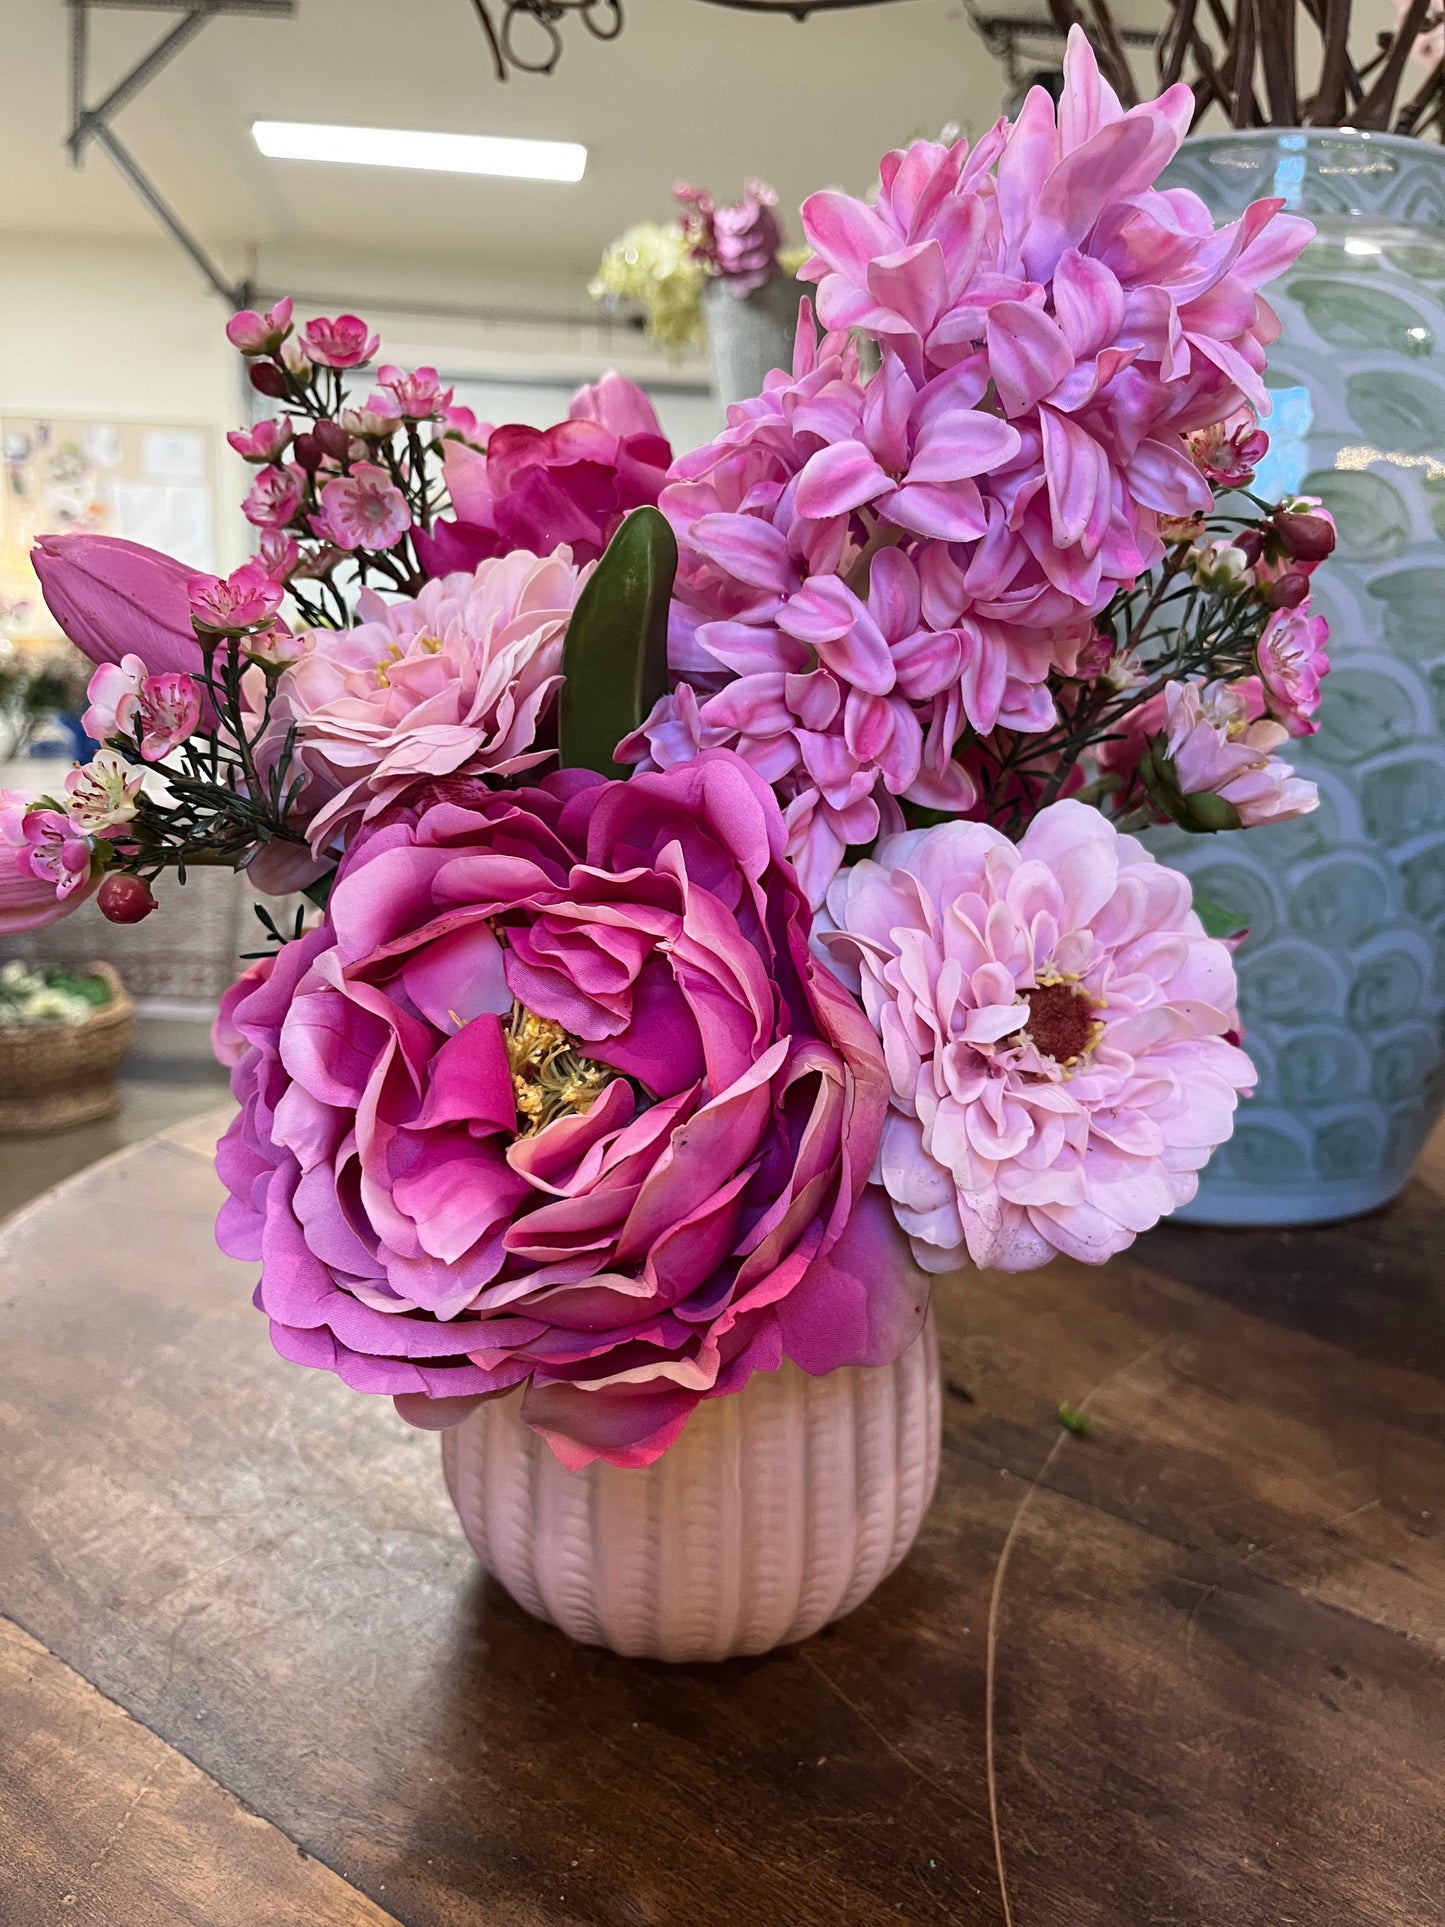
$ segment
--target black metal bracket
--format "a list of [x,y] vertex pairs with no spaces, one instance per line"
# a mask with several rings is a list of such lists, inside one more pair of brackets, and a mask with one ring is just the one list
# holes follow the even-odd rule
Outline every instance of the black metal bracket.
[[[250,288],[246,280],[232,282],[186,225],[115,133],[110,121],[214,18],[231,15],[289,19],[296,14],[296,0],[65,0],[71,15],[70,54],[71,124],[66,140],[73,166],[82,167],[89,143],[101,147],[155,217],[197,267],[215,293],[233,309],[248,307]],[[157,12],[181,15],[153,47],[94,106],[87,106],[90,14],[102,11]]]

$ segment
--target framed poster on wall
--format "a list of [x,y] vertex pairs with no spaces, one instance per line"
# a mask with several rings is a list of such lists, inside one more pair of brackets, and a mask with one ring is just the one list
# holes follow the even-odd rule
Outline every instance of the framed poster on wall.
[[0,457],[4,482],[0,490],[0,621],[14,640],[52,637],[58,632],[45,609],[28,558],[35,539],[42,534],[81,531],[122,537],[166,552],[199,569],[215,568],[218,452],[213,428],[192,423],[122,421],[0,412]]

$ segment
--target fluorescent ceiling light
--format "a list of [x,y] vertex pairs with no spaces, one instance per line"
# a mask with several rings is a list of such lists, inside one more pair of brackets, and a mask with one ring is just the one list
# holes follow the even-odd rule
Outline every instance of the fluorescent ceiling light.
[[252,134],[260,151],[267,157],[429,170],[456,173],[566,182],[581,181],[586,168],[587,148],[578,143],[519,138],[259,120],[253,123]]

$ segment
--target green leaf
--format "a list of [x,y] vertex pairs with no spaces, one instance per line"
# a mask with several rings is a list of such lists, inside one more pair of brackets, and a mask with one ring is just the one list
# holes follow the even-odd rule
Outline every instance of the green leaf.
[[1193,908],[1198,915],[1207,935],[1213,938],[1223,939],[1247,934],[1248,925],[1244,918],[1195,889],[1193,893]]
[[561,767],[593,769],[608,777],[625,777],[630,771],[613,760],[616,748],[644,719],[667,688],[667,622],[677,558],[676,541],[666,520],[656,508],[642,507],[625,518],[584,589],[573,612],[563,649],[564,682],[559,705],[559,746]]
[[324,912],[328,906],[330,894],[338,872],[334,869],[302,888],[300,893]]

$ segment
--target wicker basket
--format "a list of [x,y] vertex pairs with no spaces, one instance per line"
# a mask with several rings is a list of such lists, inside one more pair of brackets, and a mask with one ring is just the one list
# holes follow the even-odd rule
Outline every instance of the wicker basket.
[[88,972],[103,979],[110,986],[112,1000],[81,1024],[54,1023],[0,1028],[0,1137],[44,1135],[114,1115],[121,1104],[115,1074],[133,1039],[135,1006],[111,965],[98,961],[88,966]]

